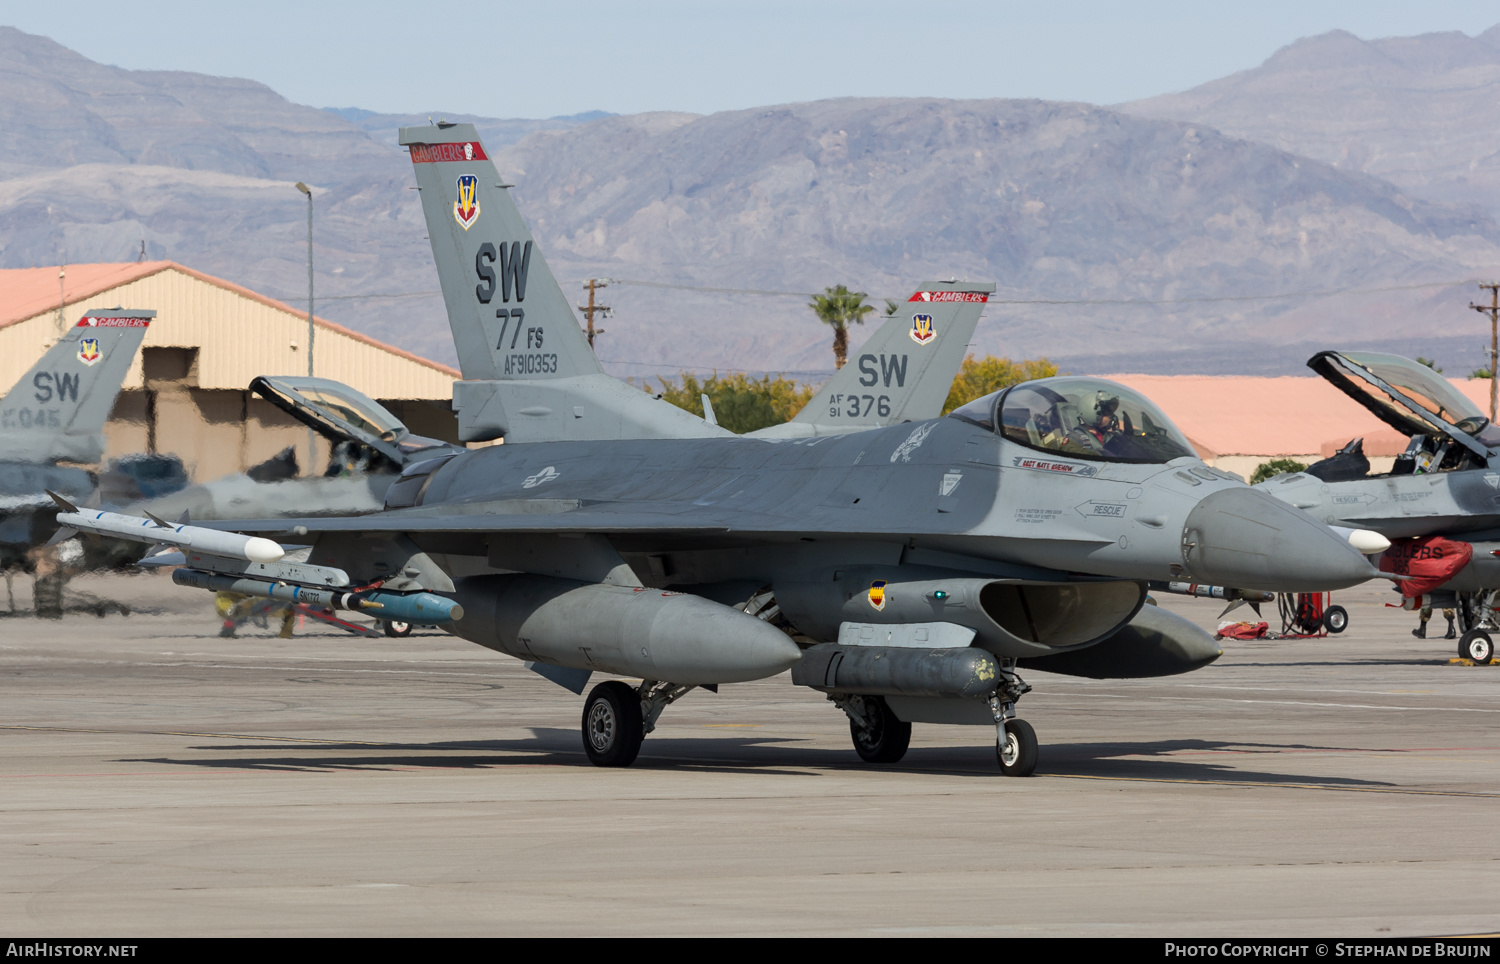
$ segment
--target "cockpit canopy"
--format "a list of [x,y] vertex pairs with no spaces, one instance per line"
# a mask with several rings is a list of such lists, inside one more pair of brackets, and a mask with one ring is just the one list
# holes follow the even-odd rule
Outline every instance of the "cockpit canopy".
[[1384,353],[1323,351],[1309,360],[1307,365],[1392,427],[1407,436],[1423,435],[1452,438],[1481,458],[1485,457],[1484,447],[1500,447],[1500,430],[1493,426],[1476,405],[1432,369],[1409,358]]
[[1062,376],[1024,383],[976,400],[952,412],[951,416],[986,428],[1024,446],[1078,459],[1140,463],[1164,463],[1183,456],[1197,457],[1192,444],[1155,405],[1140,394],[1120,384],[1097,378]]
[[451,451],[454,447],[442,442],[412,434],[395,415],[364,394],[337,381],[311,377],[259,376],[251,382],[250,390],[336,443],[354,442],[374,450],[398,468],[410,462],[417,453],[430,453],[435,447]]

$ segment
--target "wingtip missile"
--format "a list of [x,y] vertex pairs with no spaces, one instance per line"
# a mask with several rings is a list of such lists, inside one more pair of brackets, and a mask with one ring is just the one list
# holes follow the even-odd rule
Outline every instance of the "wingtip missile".
[[278,562],[285,554],[284,547],[270,539],[190,525],[172,525],[148,513],[145,517],[95,510],[81,511],[56,494],[48,492],[63,510],[57,514],[58,524],[73,530],[149,544],[165,544],[209,554],[263,563]]

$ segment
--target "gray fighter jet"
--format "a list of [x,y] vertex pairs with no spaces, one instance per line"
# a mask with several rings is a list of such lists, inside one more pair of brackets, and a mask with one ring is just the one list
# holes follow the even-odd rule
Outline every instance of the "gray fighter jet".
[[[471,427],[529,417],[603,437],[636,430],[655,437],[517,442],[411,463],[387,493],[385,511],[358,519],[276,519],[221,525],[256,537],[224,544],[212,530],[65,510],[58,519],[69,527],[184,547],[188,564],[173,575],[183,585],[327,605],[431,624],[519,659],[577,694],[595,671],[642,679],[637,687],[614,679],[594,686],[582,708],[583,743],[591,762],[619,767],[631,763],[665,707],[691,690],[792,672],[793,683],[824,692],[848,716],[855,749],[865,761],[893,762],[904,755],[914,721],[994,725],[998,760],[1006,774],[1030,774],[1039,752],[1033,728],[1014,716],[1024,666],[1096,678],[1164,675],[1201,668],[1221,653],[1206,632],[1145,603],[1147,580],[1182,580],[1267,590],[1334,590],[1378,574],[1347,540],[1309,516],[1204,464],[1179,430],[1149,401],[1123,386],[1093,378],[1062,377],[1026,383],[976,401],[946,417],[838,435],[788,439],[737,437],[702,427],[679,436],[645,393],[611,413],[572,408],[575,372],[593,363],[574,350],[578,324],[553,284],[527,287],[546,267],[471,126],[403,129],[424,194],[446,180],[455,199],[430,233],[465,373],[485,376],[460,414]],[[502,382],[506,372],[557,374],[541,402]],[[306,562],[280,562],[265,536],[312,545]],[[481,240],[469,233],[489,218],[500,224]]]
[[[1495,613],[1496,593],[1500,586],[1500,464],[1500,426],[1493,425],[1477,406],[1431,369],[1409,358],[1381,353],[1324,351],[1310,358],[1308,366],[1411,441],[1387,473],[1371,473],[1359,439],[1304,472],[1277,476],[1256,487],[1305,511],[1329,525],[1376,532],[1394,541],[1440,535],[1473,545],[1470,562],[1423,601],[1455,608],[1463,631],[1458,654],[1479,663],[1488,663],[1495,655],[1491,636],[1500,626]],[[1405,548],[1400,542],[1386,552],[1399,557]]]
[[0,402],[0,569],[26,564],[26,552],[45,541],[54,527],[48,489],[83,502],[94,492],[98,480],[90,471],[64,463],[97,464],[104,451],[103,428],[155,311],[114,310],[90,312],[56,342]]

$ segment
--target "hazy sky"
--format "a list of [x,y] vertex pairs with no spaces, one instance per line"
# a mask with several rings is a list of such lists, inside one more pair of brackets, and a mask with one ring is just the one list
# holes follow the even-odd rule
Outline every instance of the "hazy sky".
[[253,78],[298,103],[399,112],[450,111],[509,117],[546,117],[599,109],[625,113],[652,110],[712,111],[848,95],[931,95],[951,97],[1034,97],[1108,104],[1186,88],[1254,65],[1295,39],[1341,27],[1365,38],[1454,30],[1476,34],[1500,21],[1500,3],[1469,0],[1195,2],[1072,0],[1005,2],[774,0],[702,2],[479,2],[367,0],[361,3],[262,1],[234,3],[75,0],[52,4],[0,0],[0,22],[49,37],[97,61],[134,69],[175,69]]

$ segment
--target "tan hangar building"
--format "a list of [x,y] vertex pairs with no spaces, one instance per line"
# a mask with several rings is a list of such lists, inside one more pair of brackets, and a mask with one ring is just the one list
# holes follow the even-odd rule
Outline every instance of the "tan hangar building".
[[[0,394],[18,381],[47,347],[88,311],[117,307],[157,311],[106,427],[107,459],[141,451],[180,455],[193,479],[201,481],[243,470],[294,444],[305,462],[307,430],[246,388],[257,375],[304,375],[307,370],[307,315],[285,304],[232,283],[169,261],[0,269]],[[315,375],[341,381],[380,401],[417,434],[456,442],[456,425],[450,403],[456,370],[315,317]],[[327,444],[320,438],[315,474],[326,464]]]

